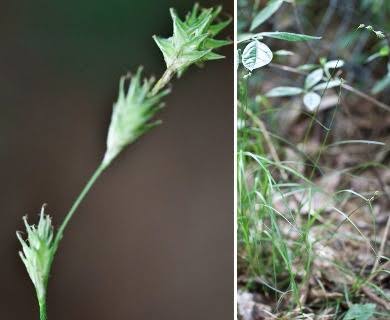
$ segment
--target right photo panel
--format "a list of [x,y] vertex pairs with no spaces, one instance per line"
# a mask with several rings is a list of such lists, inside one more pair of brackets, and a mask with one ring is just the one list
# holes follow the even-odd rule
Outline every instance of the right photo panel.
[[276,319],[330,319],[351,320],[390,319],[390,71],[389,48],[390,22],[390,0],[270,0],[237,0],[236,44],[237,56],[236,62],[237,82],[236,140],[237,254],[237,318],[241,320]]

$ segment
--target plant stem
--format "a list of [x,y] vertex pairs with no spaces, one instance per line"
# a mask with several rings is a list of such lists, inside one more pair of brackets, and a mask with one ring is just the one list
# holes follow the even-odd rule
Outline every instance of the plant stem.
[[162,76],[157,82],[153,88],[151,92],[151,96],[153,96],[155,95],[169,83],[173,76],[175,72],[174,71],[172,68],[168,67]]
[[[83,189],[74,202],[72,206],[66,215],[61,225],[58,230],[53,243],[53,250],[50,258],[49,265],[49,269],[52,263],[56,252],[63,237],[64,232],[69,222],[85,197],[91,189],[99,177],[102,173],[110,164],[112,159],[106,162],[104,158],[101,163],[90,178]],[[167,85],[172,78],[175,72],[172,68],[167,68],[165,72],[152,89],[151,94],[152,96],[157,94],[162,89]],[[38,299],[39,303],[40,315],[40,320],[47,320],[46,311],[46,298],[41,298],[43,299]]]
[[47,320],[47,316],[46,303],[46,298],[42,298],[38,300],[39,304],[40,318],[40,320]]
[[76,199],[57,232],[54,242],[53,246],[54,248],[53,257],[63,236],[64,231],[67,225],[80,204],[94,184],[103,171],[107,168],[108,164],[103,163],[102,162],[93,174],[87,183],[84,188]]

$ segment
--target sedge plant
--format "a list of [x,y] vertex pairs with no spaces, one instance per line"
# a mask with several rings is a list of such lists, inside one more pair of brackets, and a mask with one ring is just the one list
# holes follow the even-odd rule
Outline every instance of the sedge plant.
[[141,66],[135,74],[121,77],[119,85],[119,95],[117,100],[114,104],[106,142],[106,151],[100,164],[74,202],[57,231],[54,229],[51,218],[45,211],[45,205],[42,207],[37,225],[30,225],[25,216],[23,219],[27,233],[27,239],[23,238],[21,233],[17,231],[17,236],[22,246],[20,256],[34,285],[39,306],[40,320],[47,320],[46,302],[48,282],[51,268],[54,258],[66,228],[80,204],[98,179],[125,147],[132,143],[145,133],[160,123],[151,119],[163,105],[162,99],[170,93],[169,84],[174,76],[180,77],[191,65],[203,65],[206,61],[225,58],[213,51],[231,42],[227,40],[219,40],[214,38],[230,23],[230,19],[221,19],[221,7],[211,8],[202,8],[196,3],[192,10],[185,16],[184,20],[180,18],[174,9],[169,10],[173,21],[173,34],[170,38],[152,37],[162,52],[166,65],[166,70],[156,83],[153,77],[144,79]]
[[[274,43],[268,44],[268,38],[292,42],[304,41],[308,50],[322,38],[304,34],[302,29],[297,33],[279,31],[261,32],[255,31],[282,6],[295,5],[295,1],[283,0],[270,0],[261,2],[242,2],[238,9],[237,66],[238,79],[237,140],[237,248],[239,295],[243,292],[240,314],[244,317],[246,307],[255,315],[259,310],[271,318],[286,319],[349,319],[371,319],[376,307],[374,303],[364,303],[364,295],[389,311],[388,297],[379,281],[373,281],[379,272],[388,273],[388,257],[384,254],[390,223],[390,218],[386,224],[383,240],[377,241],[376,223],[372,202],[381,195],[379,191],[356,191],[345,187],[347,179],[356,177],[368,167],[383,166],[380,162],[372,161],[341,169],[329,166],[329,149],[342,145],[353,144],[373,144],[386,146],[382,141],[360,140],[332,141],[339,136],[330,132],[339,118],[339,111],[345,90],[388,112],[390,107],[357,89],[341,77],[344,60],[319,58],[319,64],[308,63],[295,67],[283,64],[285,56],[302,54],[283,49],[296,47],[289,45],[280,50],[273,50]],[[263,94],[258,89],[276,81],[273,77],[258,71],[265,67],[304,77],[302,85],[286,86],[277,86]],[[351,259],[347,252],[337,252],[341,242],[344,250],[348,248],[348,241],[361,243],[361,250],[366,250],[373,259],[373,266],[367,265],[351,270]],[[353,38],[364,31],[383,43],[386,33],[360,23],[352,32]],[[290,112],[301,101],[303,106],[297,112],[308,117],[305,123],[291,124],[287,121],[295,116]],[[315,150],[309,150],[310,140],[317,125],[321,135]],[[365,215],[362,220],[367,219],[367,230],[362,230],[354,221],[358,214]],[[321,109],[326,93],[334,98],[329,110]],[[379,57],[389,56],[385,46],[379,52],[369,57],[368,62]],[[290,99],[290,103],[285,107],[273,102],[274,98]],[[248,291],[255,303],[253,309],[249,309],[245,295]],[[301,133],[290,136],[290,127],[303,129]],[[318,299],[312,299],[318,292],[326,293]],[[345,42],[345,48],[349,48],[351,40]],[[385,80],[379,87],[383,89],[387,85]],[[260,3],[266,4],[260,9]],[[335,184],[329,187],[329,181]]]

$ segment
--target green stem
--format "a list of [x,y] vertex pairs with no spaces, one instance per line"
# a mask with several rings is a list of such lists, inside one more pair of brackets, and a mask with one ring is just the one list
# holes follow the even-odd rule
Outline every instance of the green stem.
[[[97,180],[104,170],[108,167],[112,160],[113,159],[104,159],[93,174],[81,192],[78,196],[70,209],[66,215],[61,225],[58,230],[53,243],[53,248],[49,263],[49,270],[52,263],[60,242],[62,240],[64,232],[69,222],[73,216],[75,212],[85,197],[91,189]],[[165,72],[152,89],[151,94],[153,96],[160,92],[170,81],[175,73],[171,68],[167,68]],[[46,311],[46,299],[44,298],[39,300],[40,316],[40,320],[47,320]]]
[[153,96],[157,94],[161,90],[169,83],[173,76],[175,72],[171,69],[173,68],[167,68],[163,75],[162,76],[157,82],[153,88],[150,94]]
[[40,320],[47,320],[47,316],[46,303],[46,298],[41,298],[43,299],[39,299],[39,306],[40,316]]
[[56,235],[53,246],[54,247],[53,256],[56,251],[61,240],[63,236],[64,231],[70,220],[79,206],[82,201],[90,190],[96,181],[103,171],[107,168],[108,164],[102,162],[93,174],[87,183],[84,188],[76,199],[71,208],[67,214]]
[[[76,199],[71,208],[65,217],[55,237],[53,244],[53,248],[49,263],[48,264],[50,269],[52,263],[60,242],[63,237],[63,234],[66,227],[77,209],[83,200],[104,170],[108,167],[109,163],[102,162],[95,171],[81,192]],[[41,297],[43,298],[38,298],[40,313],[40,320],[47,320],[46,301],[46,297]],[[47,280],[45,285],[47,286]]]

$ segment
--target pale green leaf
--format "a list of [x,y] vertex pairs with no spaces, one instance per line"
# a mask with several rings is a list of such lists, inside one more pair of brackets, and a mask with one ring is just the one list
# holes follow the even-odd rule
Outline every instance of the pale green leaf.
[[274,88],[267,92],[266,96],[269,97],[275,97],[288,96],[292,96],[300,94],[303,92],[303,89],[298,87],[291,87],[285,86],[282,86]]
[[254,18],[251,25],[250,29],[251,31],[258,27],[259,26],[269,18],[279,9],[283,2],[283,0],[273,0],[268,3],[265,8],[260,11]]
[[340,79],[337,79],[333,80],[321,83],[313,87],[312,90],[324,90],[329,89],[335,87],[339,87],[341,84],[342,83]]
[[242,56],[242,62],[245,67],[250,71],[264,66],[268,64],[272,61],[273,55],[271,49],[263,43],[257,40],[254,40],[247,45],[244,50]]
[[376,83],[372,89],[373,90],[371,90],[373,94],[377,94],[381,92],[390,85],[390,73],[387,73],[383,78],[376,82]]
[[314,92],[309,92],[305,94],[303,98],[304,105],[305,105],[308,111],[313,112],[316,110],[320,103],[321,99],[320,95]]
[[281,32],[277,31],[275,32],[264,32],[257,34],[260,36],[269,37],[287,41],[294,41],[292,42],[301,41],[317,40],[321,39],[321,37],[311,36],[303,34],[299,34],[287,32]]
[[339,59],[337,60],[332,60],[325,63],[324,68],[327,69],[340,68],[344,66],[344,60]]
[[294,55],[294,52],[286,50],[277,50],[279,51],[276,51],[275,50],[274,55],[281,56],[289,56]]
[[344,320],[368,320],[372,318],[374,314],[376,306],[377,305],[370,303],[366,303],[368,304],[353,304],[345,315],[343,319]]
[[344,65],[344,61],[340,59],[336,60],[333,60],[329,61],[324,64],[324,70],[328,78],[331,78],[332,76],[329,71],[329,69],[333,69],[340,68]]
[[323,70],[321,69],[316,69],[307,75],[304,86],[306,89],[310,89],[312,87],[322,80],[323,76]]
[[319,67],[319,65],[315,64],[303,64],[305,65],[298,66],[298,68],[297,69],[301,71],[310,71],[315,69]]

